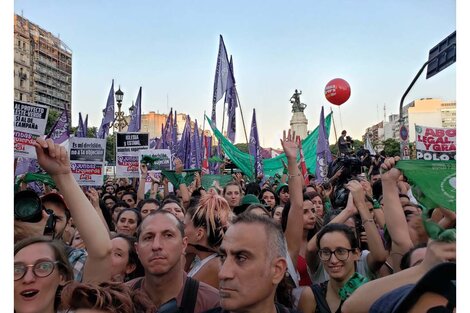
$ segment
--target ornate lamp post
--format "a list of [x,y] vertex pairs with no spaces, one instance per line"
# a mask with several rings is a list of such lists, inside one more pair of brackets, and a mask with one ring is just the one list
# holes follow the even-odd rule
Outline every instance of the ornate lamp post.
[[[120,86],[119,88],[115,93],[115,98],[117,103],[118,109],[119,110],[115,113],[115,117],[112,124],[114,128],[120,132],[124,129],[123,128],[129,125],[127,121],[124,116],[124,112],[122,111],[121,110],[122,102],[124,93],[120,90]],[[129,109],[131,115],[135,108],[134,104]]]

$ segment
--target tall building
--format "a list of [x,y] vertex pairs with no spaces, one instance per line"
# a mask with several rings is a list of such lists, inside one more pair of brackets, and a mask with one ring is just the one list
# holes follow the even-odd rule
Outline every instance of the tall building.
[[[141,132],[148,132],[150,138],[161,137],[161,133],[162,125],[165,126],[168,114],[155,113],[154,111],[150,111],[149,113],[141,115]],[[184,128],[187,114],[183,113],[177,113],[177,135],[179,140]],[[192,118],[191,122],[191,126],[192,132],[194,129],[194,121]]]
[[403,116],[405,123],[409,128],[409,138],[410,142],[415,142],[415,125],[434,127],[439,127],[454,128],[456,125],[456,101],[449,101],[445,102],[440,99],[432,98],[423,98],[418,100],[414,100],[403,108]]
[[72,85],[72,51],[61,40],[42,28],[26,19],[21,16],[15,14],[14,19],[14,99],[43,105],[61,111],[66,107],[70,119],[71,113]]

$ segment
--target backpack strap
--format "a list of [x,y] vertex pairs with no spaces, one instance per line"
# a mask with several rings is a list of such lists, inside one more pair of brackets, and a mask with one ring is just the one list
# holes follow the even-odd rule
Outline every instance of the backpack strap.
[[324,313],[329,313],[331,312],[322,292],[320,285],[316,284],[313,284],[309,286],[311,288],[316,300],[317,308],[318,311]]
[[199,281],[192,278],[188,276],[185,284],[181,303],[180,312],[185,313],[193,313],[196,305],[198,289],[199,287]]

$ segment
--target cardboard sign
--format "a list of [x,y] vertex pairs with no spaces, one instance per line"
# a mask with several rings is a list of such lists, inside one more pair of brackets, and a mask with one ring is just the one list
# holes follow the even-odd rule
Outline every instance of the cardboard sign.
[[444,161],[456,159],[456,128],[442,128],[430,127],[415,125],[416,133],[416,147],[417,159],[432,160],[439,160]]
[[[161,180],[161,170],[172,170],[172,164],[171,153],[170,149],[148,149],[146,150],[140,150],[139,153],[140,153],[139,158],[140,162],[144,162],[149,161],[147,164],[148,174],[145,180],[145,192],[149,191],[152,185],[152,180],[150,175],[153,175],[157,180]],[[139,166],[139,173],[141,177],[141,170]]]
[[69,140],[69,151],[72,174],[80,186],[98,186],[103,185],[104,164],[106,149],[106,139],[87,138],[79,137],[71,137]]
[[44,135],[49,111],[46,106],[18,101],[14,101],[14,156],[19,157],[36,158],[36,153],[33,145],[37,137]]
[[116,177],[139,177],[139,151],[148,149],[149,145],[149,133],[144,133],[133,132],[129,133],[116,133]]

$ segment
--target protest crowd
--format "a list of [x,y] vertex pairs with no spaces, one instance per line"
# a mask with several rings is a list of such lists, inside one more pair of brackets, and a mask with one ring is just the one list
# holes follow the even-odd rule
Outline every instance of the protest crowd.
[[[347,140],[339,138],[339,153],[330,165],[326,179],[319,181],[311,172],[305,178],[298,163],[299,144],[289,130],[280,141],[287,161],[282,174],[268,180],[260,172],[253,181],[241,173],[228,174],[230,180],[222,184],[215,180],[207,189],[202,186],[202,171],[192,172],[191,181],[182,179],[186,169],[180,158],[175,158],[173,176],[178,177],[171,191],[170,174],[157,176],[149,171],[150,163],[139,162],[140,177],[131,179],[107,177],[102,186],[94,188],[80,186],[72,174],[70,157],[66,149],[51,139],[38,138],[34,144],[38,164],[51,179],[40,192],[30,189],[25,181],[18,182],[15,195],[14,248],[14,312],[304,312],[455,312],[456,212],[444,207],[426,208],[418,202],[404,172],[399,169],[400,157],[378,154],[368,163],[348,149]],[[145,191],[145,182],[151,180],[151,188]]]

